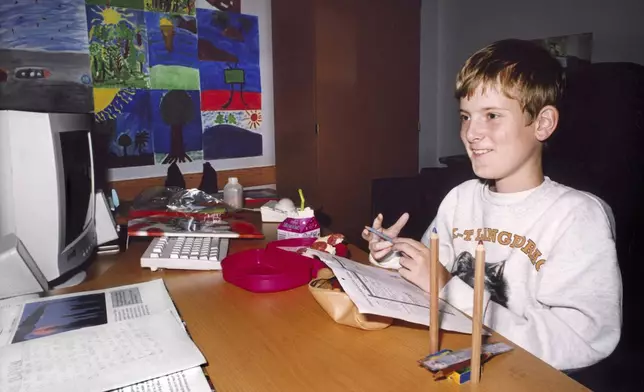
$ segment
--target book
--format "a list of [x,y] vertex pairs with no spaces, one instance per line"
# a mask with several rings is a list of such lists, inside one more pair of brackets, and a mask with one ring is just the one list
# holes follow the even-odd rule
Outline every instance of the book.
[[229,216],[228,210],[223,206],[213,207],[195,208],[191,211],[187,211],[167,209],[160,208],[156,209],[152,208],[148,209],[131,209],[128,214],[128,218],[130,219],[161,215],[172,217],[193,217],[197,218],[224,219]]
[[163,214],[131,219],[128,221],[128,236],[158,237],[162,236],[175,237],[181,236],[200,237],[238,238],[253,239],[260,239],[264,237],[263,233],[253,224],[247,221],[233,218],[222,220],[215,220],[207,218],[201,218],[197,216],[170,216]]
[[193,342],[162,280],[158,279],[149,282],[98,290],[40,298],[36,296],[0,301],[0,390],[81,392],[111,390],[115,392],[171,392],[181,390],[196,392],[210,392],[215,389],[210,386],[204,369],[199,366],[206,362]]

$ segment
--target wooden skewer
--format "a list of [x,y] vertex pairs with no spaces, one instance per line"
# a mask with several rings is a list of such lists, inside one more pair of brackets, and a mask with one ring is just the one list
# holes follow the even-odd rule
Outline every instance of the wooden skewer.
[[430,235],[430,316],[430,353],[436,353],[439,349],[439,312],[438,289],[438,265],[439,239],[435,228]]
[[471,374],[470,381],[474,384],[478,384],[480,380],[481,362],[482,317],[484,289],[485,259],[485,249],[481,240],[476,248],[475,263],[474,303],[473,304],[472,331],[472,346],[471,369]]

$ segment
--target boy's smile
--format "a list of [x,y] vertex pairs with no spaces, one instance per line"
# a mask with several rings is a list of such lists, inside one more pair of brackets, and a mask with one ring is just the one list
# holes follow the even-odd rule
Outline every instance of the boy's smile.
[[465,97],[460,100],[461,126],[461,138],[471,160],[474,172],[478,177],[495,181],[496,192],[517,192],[538,186],[543,180],[541,165],[541,142],[538,137],[538,119],[531,121],[521,108],[519,101],[508,97],[494,86],[478,86],[470,98]]

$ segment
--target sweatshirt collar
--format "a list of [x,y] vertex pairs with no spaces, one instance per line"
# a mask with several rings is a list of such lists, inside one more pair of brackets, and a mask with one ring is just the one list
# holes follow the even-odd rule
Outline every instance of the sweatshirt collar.
[[501,193],[495,192],[490,189],[490,183],[486,182],[482,191],[484,199],[496,205],[508,206],[522,202],[535,193],[547,187],[551,184],[550,178],[546,176],[541,184],[534,188],[519,192],[509,193]]

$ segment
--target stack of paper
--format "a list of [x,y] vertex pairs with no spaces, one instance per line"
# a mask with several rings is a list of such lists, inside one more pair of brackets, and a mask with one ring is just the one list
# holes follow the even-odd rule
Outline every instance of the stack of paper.
[[[361,313],[385,316],[410,322],[429,326],[429,294],[403,278],[398,272],[359,263],[349,259],[310,249],[306,253],[319,257],[333,272],[338,279],[342,287]],[[461,312],[449,304],[441,300],[439,304],[440,329],[472,334],[472,321]]]
[[52,297],[0,302],[0,391],[29,392],[33,391],[100,392],[114,390],[122,392],[176,392],[180,391],[209,392],[214,390],[209,384],[200,366],[205,363],[205,359],[189,336],[161,279],[150,282],[95,291]]

